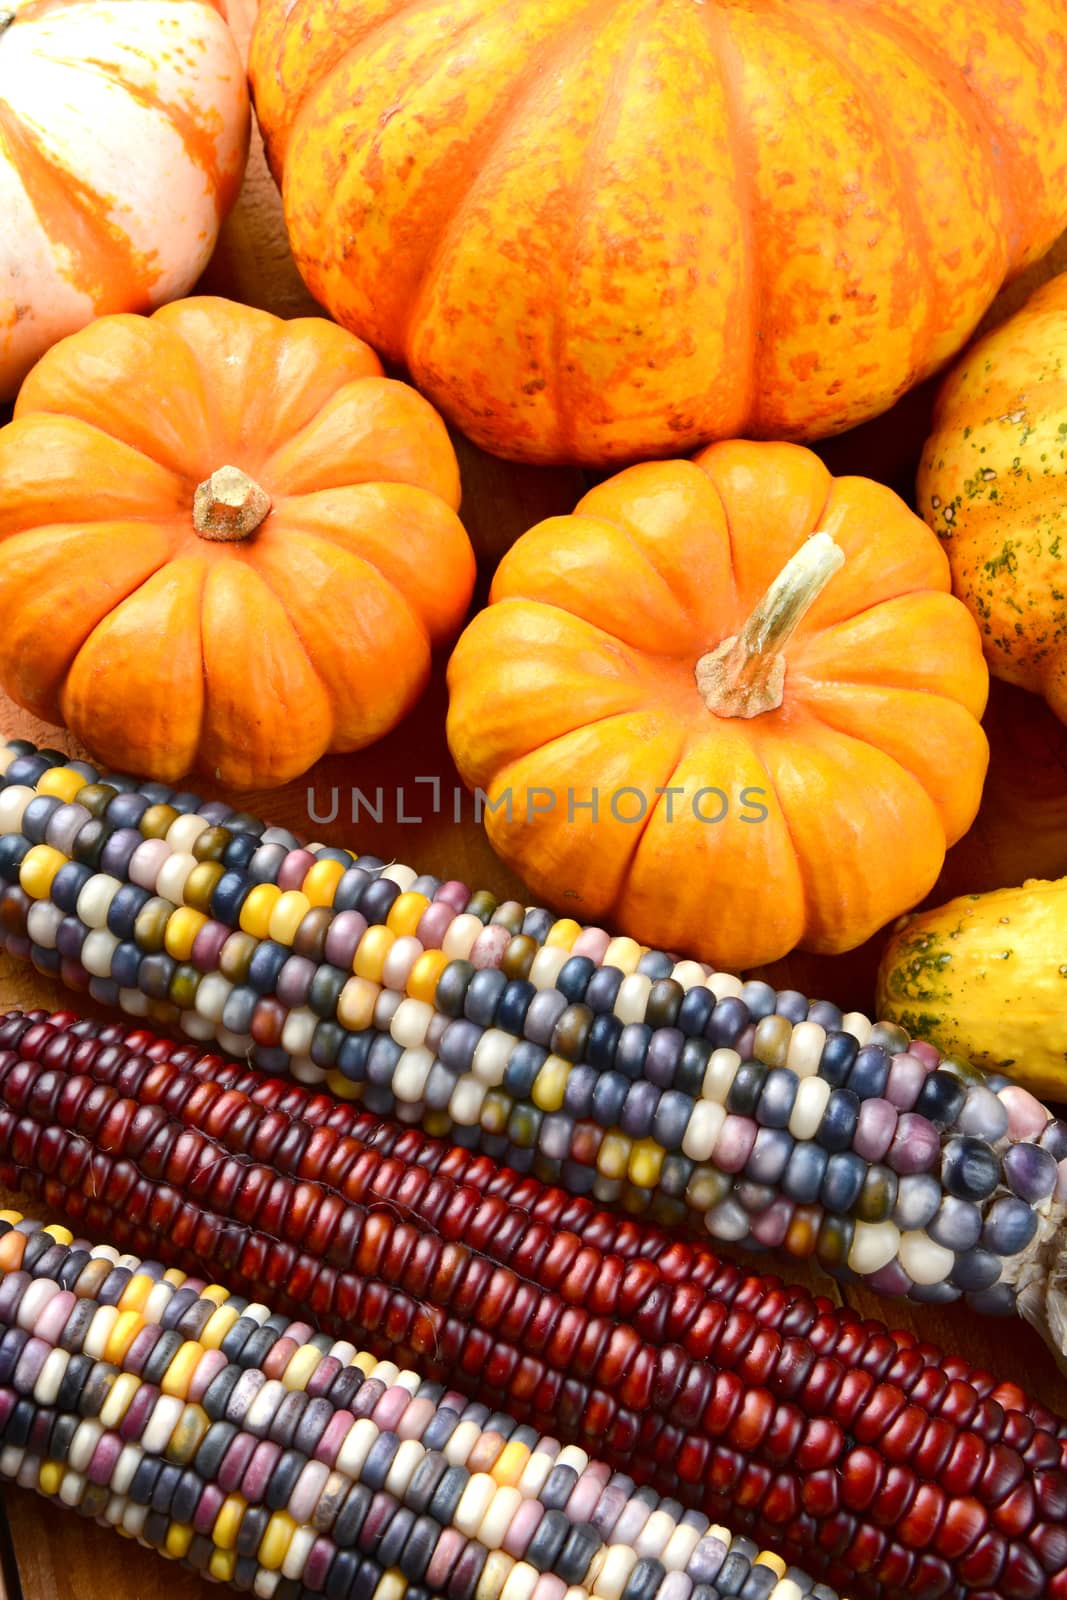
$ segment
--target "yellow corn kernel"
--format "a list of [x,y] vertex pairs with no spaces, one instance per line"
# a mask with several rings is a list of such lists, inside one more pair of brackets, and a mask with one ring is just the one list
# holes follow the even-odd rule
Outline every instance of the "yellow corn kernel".
[[213,1542],[221,1551],[233,1551],[240,1525],[247,1503],[239,1494],[231,1493],[223,1502],[218,1512],[212,1531]]
[[142,1312],[156,1282],[146,1273],[137,1273],[132,1276],[125,1287],[118,1303],[120,1311]]
[[408,1580],[399,1569],[393,1568],[383,1573],[373,1593],[372,1600],[402,1600],[409,1587]]
[[416,960],[408,976],[406,991],[409,997],[433,1005],[435,1001],[437,986],[442,972],[449,963],[450,959],[442,949],[426,949]]
[[204,1352],[204,1346],[197,1341],[187,1340],[176,1352],[160,1381],[160,1388],[162,1393],[185,1399],[188,1394],[190,1385],[197,1366]]
[[167,1528],[166,1539],[166,1554],[172,1558],[178,1560],[183,1559],[188,1552],[194,1535],[194,1529],[190,1524],[170,1523]]
[[[515,1559],[502,1550],[494,1550],[489,1553],[475,1589],[475,1600],[497,1600],[515,1564]],[[376,1591],[375,1600],[379,1600]]]
[[208,919],[204,913],[188,906],[183,906],[176,909],[168,919],[164,935],[164,946],[166,953],[178,962],[187,962],[190,957],[194,941]]
[[73,1232],[63,1225],[58,1223],[49,1223],[43,1227],[41,1231],[50,1236],[58,1243],[65,1246],[73,1244]]
[[387,915],[386,925],[398,937],[414,936],[423,915],[430,904],[428,897],[418,892],[406,891],[401,893],[393,903]]
[[46,1496],[55,1497],[58,1493],[65,1469],[61,1464],[54,1461],[46,1461],[41,1464],[38,1475],[38,1480],[41,1491]]
[[230,1291],[226,1286],[216,1283],[207,1285],[199,1291],[199,1298],[212,1301],[218,1307],[224,1304],[230,1297]]
[[611,1179],[621,1179],[626,1176],[630,1158],[631,1140],[623,1135],[609,1132],[603,1139],[598,1150],[596,1158],[597,1170],[605,1177]]
[[218,1349],[238,1318],[239,1312],[233,1306],[221,1306],[209,1319],[200,1333],[199,1340],[204,1349]]
[[21,863],[19,870],[19,883],[24,892],[36,901],[48,898],[54,880],[62,866],[66,864],[68,858],[52,847],[44,844],[36,844],[30,848]]
[[612,938],[602,959],[602,965],[616,967],[628,975],[634,972],[645,948],[631,938],[624,936]]
[[561,918],[554,923],[544,942],[546,946],[557,947],[570,951],[581,930],[581,925],[572,918]]
[[327,907],[332,906],[337,886],[346,869],[342,863],[329,858],[324,860],[318,860],[308,871],[303,881],[302,891],[306,896],[311,906]]
[[252,888],[241,907],[239,915],[239,925],[241,930],[258,939],[268,939],[272,913],[282,896],[282,891],[274,883],[259,883]]
[[271,1517],[264,1532],[258,1549],[257,1558],[261,1566],[272,1571],[280,1570],[296,1528],[295,1520],[285,1511],[276,1511]]
[[387,955],[396,941],[396,935],[385,925],[375,925],[368,928],[357,948],[352,965],[354,975],[377,984],[382,983],[382,971]]
[[232,1582],[236,1564],[236,1551],[216,1548],[209,1561],[208,1570],[209,1576],[217,1581],[227,1583]]
[[295,1351],[282,1374],[281,1381],[286,1388],[292,1390],[304,1390],[323,1358],[322,1352],[315,1345],[303,1345]]
[[571,1064],[562,1057],[550,1053],[538,1073],[531,1089],[531,1100],[541,1110],[547,1112],[556,1112],[562,1107],[568,1079],[570,1074]]
[[757,1556],[753,1564],[767,1567],[771,1569],[779,1580],[785,1577],[787,1570],[786,1563],[774,1552],[763,1550]]
[[275,903],[270,915],[269,928],[269,936],[271,940],[291,947],[301,922],[311,908],[309,899],[300,891],[291,890],[283,892]]
[[639,1139],[634,1142],[631,1152],[628,1167],[628,1175],[631,1182],[639,1188],[646,1189],[655,1187],[658,1182],[665,1152],[653,1139]]
[[522,1442],[509,1442],[504,1448],[491,1470],[492,1475],[498,1484],[503,1487],[517,1486],[530,1457],[530,1449]]
[[337,1001],[337,1018],[343,1027],[351,1031],[360,1031],[372,1025],[375,1006],[381,991],[378,983],[371,982],[367,978],[354,976],[346,981]]
[[102,1359],[106,1362],[120,1366],[135,1337],[145,1325],[144,1320],[139,1311],[120,1309],[119,1315],[109,1334]]
[[139,1376],[127,1373],[120,1373],[111,1388],[99,1412],[99,1420],[104,1428],[111,1429],[118,1427],[135,1395],[141,1387],[141,1380]]
[[83,775],[66,766],[57,766],[48,769],[42,774],[36,785],[37,794],[58,798],[64,803],[71,803],[79,792],[86,786],[86,779]]

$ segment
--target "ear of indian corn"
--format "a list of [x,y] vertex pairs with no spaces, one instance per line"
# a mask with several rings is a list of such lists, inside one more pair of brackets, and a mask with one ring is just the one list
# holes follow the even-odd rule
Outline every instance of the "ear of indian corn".
[[884,1292],[936,1303],[963,1297],[978,1311],[1027,1314],[1061,1354],[1067,1342],[1067,1313],[1058,1280],[1067,1198],[1067,1128],[1025,1091],[886,1025],[657,951],[394,864],[299,840],[216,803],[109,774],[16,741],[5,747],[0,804],[0,922],[6,947],[103,1002],[151,1017],[343,1094],[562,1180],[569,1187],[673,1219],[696,1213],[713,1237],[815,1256],[826,1269]]
[[856,1595],[975,1591],[995,1567],[1012,1595],[1040,1596],[1067,1582],[1067,1447],[1017,1413],[980,1405],[976,1391],[937,1372],[933,1389],[913,1368],[910,1394],[896,1370],[876,1378],[717,1305],[688,1281],[671,1286],[643,1255],[625,1276],[619,1258],[538,1225],[527,1212],[450,1184],[378,1186],[378,1152],[328,1126],[317,1128],[174,1064],[162,1043],[141,1037],[154,1054],[137,1056],[88,1023],[70,1029],[15,1014],[0,1024],[0,1068],[0,1173],[50,1177],[41,1188],[48,1202],[87,1217],[71,1188],[90,1198],[95,1227],[125,1240],[124,1213],[152,1225],[164,1250],[188,1248],[194,1262],[215,1262],[244,1289],[266,1285],[331,1331],[356,1332],[429,1370],[476,1387],[478,1397],[626,1467],[634,1459],[656,1488],[717,1518],[736,1512],[759,1537],[772,1533],[790,1549],[848,1550],[865,1562]]
[[188,1031],[363,1100],[561,1178],[568,1186],[651,1206],[666,1218],[699,1213],[714,1237],[785,1248],[885,1292],[933,1302],[965,1297],[976,1309],[1029,1314],[1062,1350],[1067,1332],[1057,1274],[1067,1191],[1067,1129],[1023,1090],[908,1038],[902,1030],[724,974],[531,910],[334,848],[300,846],[292,835],[241,815],[223,822],[193,796],[135,783],[17,745],[7,747],[0,801],[0,918],[9,948],[107,1002],[182,1025]]
[[[752,1318],[752,1328],[772,1327],[784,1338],[803,1337],[815,1352],[910,1390],[927,1368],[935,1368],[941,1391],[923,1399],[956,1406],[955,1418],[975,1427],[977,1401],[992,1400],[995,1413],[1024,1411],[1042,1431],[1067,1435],[1067,1425],[1019,1390],[914,1337],[859,1318],[850,1308],[775,1277],[744,1275],[738,1267],[715,1256],[698,1238],[679,1239],[649,1222],[602,1211],[590,1200],[500,1166],[478,1152],[445,1143],[290,1081],[266,1079],[247,1067],[120,1022],[101,1024],[66,1013],[11,1013],[0,1021],[0,1049],[17,1049],[19,1059],[90,1074],[147,1104],[158,1104],[224,1141],[227,1148],[274,1163],[287,1158],[282,1147],[296,1121],[306,1129],[290,1155],[301,1176],[335,1176],[351,1199],[383,1203],[395,1212],[448,1230],[449,1237],[472,1237],[502,1263],[512,1263],[517,1239],[542,1226],[554,1240],[556,1282],[562,1282],[583,1247],[617,1259],[636,1276],[605,1308],[629,1316],[649,1297],[654,1301],[657,1332],[667,1327],[662,1292],[684,1284]],[[248,1118],[253,1107],[272,1113],[251,1135]],[[525,1227],[521,1235],[501,1220],[501,1204],[510,1223],[518,1215]],[[459,1216],[450,1212],[457,1189],[464,1193]],[[355,1139],[360,1153],[350,1165],[348,1139]],[[952,1401],[942,1391],[961,1386]],[[492,1203],[475,1211],[480,1195]]]
[[0,1471],[217,1577],[270,1596],[381,1600],[439,1594],[450,1600],[712,1600],[730,1594],[749,1600],[834,1600],[834,1592],[768,1552],[591,1461],[588,1455],[423,1378],[204,1282],[6,1213],[0,1228]]

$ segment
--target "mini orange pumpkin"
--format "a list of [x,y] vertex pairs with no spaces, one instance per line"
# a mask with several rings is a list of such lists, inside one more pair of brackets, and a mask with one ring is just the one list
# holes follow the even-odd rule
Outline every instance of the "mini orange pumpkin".
[[12,423],[0,430],[0,682],[17,702],[50,722],[64,721],[95,755],[114,766],[170,781],[197,765],[232,787],[278,784],[300,774],[324,752],[354,750],[378,738],[410,710],[428,678],[432,648],[459,628],[473,589],[474,555],[458,517],[459,469],[445,427],[430,405],[405,384],[385,378],[375,354],[355,337],[321,319],[282,319],[206,296],[167,306],[149,318],[121,315],[103,318],[51,349],[22,386]]
[[949,588],[948,564],[934,536],[889,489],[862,478],[833,479],[815,454],[795,445],[734,442],[712,446],[694,460],[635,466],[592,490],[571,517],[547,520],[520,538],[495,573],[490,606],[469,624],[450,661],[449,743],[463,778],[489,795],[486,823],[493,846],[537,893],[581,920],[604,920],[650,946],[686,950],[717,965],[744,967],[778,958],[796,946],[825,953],[850,949],[929,892],[947,848],[968,829],[978,807],[989,751],[979,722],[989,686],[976,626]]

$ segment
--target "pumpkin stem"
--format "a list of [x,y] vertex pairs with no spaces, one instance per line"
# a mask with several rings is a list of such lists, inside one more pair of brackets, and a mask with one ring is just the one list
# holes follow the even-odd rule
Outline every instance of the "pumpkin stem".
[[727,639],[697,662],[695,672],[697,686],[707,709],[717,716],[751,718],[778,708],[783,702],[786,667],[783,647],[820,593],[844,564],[845,554],[828,533],[821,531],[812,535],[793,555],[755,607],[740,633]]
[[212,541],[237,542],[250,536],[260,525],[271,510],[271,500],[265,491],[241,470],[232,466],[222,466],[196,488],[193,505],[193,520],[196,531],[202,538]]
[[0,9],[0,36],[15,22],[15,12],[5,9]]

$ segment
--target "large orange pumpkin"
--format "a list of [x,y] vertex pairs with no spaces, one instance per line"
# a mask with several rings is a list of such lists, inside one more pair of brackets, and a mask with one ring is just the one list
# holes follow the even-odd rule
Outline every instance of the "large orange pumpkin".
[[988,757],[980,723],[989,683],[975,623],[949,591],[948,565],[936,539],[889,489],[863,478],[833,479],[814,453],[795,445],[733,442],[714,445],[695,459],[633,467],[589,492],[572,517],[549,519],[520,538],[496,570],[489,607],[470,623],[450,660],[449,744],[463,778],[486,792],[485,823],[494,847],[538,895],[581,921],[602,920],[652,947],[680,949],[731,969],[776,959],[796,946],[825,953],[850,949],[927,894],[939,874],[946,847],[964,834],[976,814]]
[[426,400],[383,373],[372,350],[323,318],[285,320],[206,296],[179,302],[148,317],[105,317],[51,349],[22,386],[12,423],[0,430],[0,683],[17,702],[50,722],[64,721],[92,752],[114,767],[169,780],[199,766],[236,787],[282,783],[302,772],[325,751],[358,749],[386,732],[410,709],[428,678],[431,649],[457,630],[473,593],[474,555],[458,517],[459,471],[445,427]]
[[238,196],[248,143],[250,115],[242,61],[225,22],[211,0],[0,0],[0,376],[0,400],[12,398],[29,367],[53,342],[104,313],[148,310],[189,291],[211,255],[221,221]]
[[484,448],[514,458],[603,462],[676,454],[714,437],[821,437],[875,414],[959,349],[1006,278],[1044,252],[1067,222],[1067,0],[578,0],[264,0],[249,57],[254,96],[301,273],[331,314],[409,372],[444,412]]

